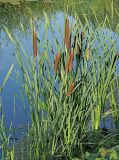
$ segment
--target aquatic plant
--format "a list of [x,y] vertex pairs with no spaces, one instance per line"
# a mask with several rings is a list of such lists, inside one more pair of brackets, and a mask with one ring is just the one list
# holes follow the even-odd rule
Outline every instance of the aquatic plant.
[[[29,104],[32,122],[32,126],[29,129],[25,144],[25,148],[22,144],[22,156],[28,159],[67,159],[80,158],[85,156],[84,152],[92,150],[95,151],[99,146],[104,145],[104,142],[110,138],[110,145],[112,145],[110,130],[105,129],[105,119],[111,115],[111,116],[118,128],[118,110],[115,92],[118,88],[118,74],[116,71],[116,60],[115,62],[116,48],[115,43],[116,39],[112,38],[111,35],[106,36],[103,29],[106,24],[106,20],[95,28],[89,21],[85,14],[84,15],[85,23],[82,23],[80,19],[76,14],[75,18],[76,22],[72,26],[73,29],[70,30],[68,16],[66,16],[65,23],[64,34],[63,36],[59,29],[59,34],[62,35],[62,46],[60,46],[58,40],[55,35],[52,25],[47,15],[45,13],[46,25],[45,23],[43,38],[37,36],[37,32],[34,32],[33,37],[33,48],[35,49],[29,57],[17,37],[13,40],[13,36],[6,30],[10,39],[12,40],[16,46],[16,57],[21,68],[23,79],[23,85]],[[53,49],[51,43],[48,38],[48,32],[51,32],[53,37]],[[32,20],[30,20],[32,32],[34,27]],[[40,42],[41,49],[35,44]],[[114,137],[118,138],[118,132],[113,132],[116,133]],[[56,54],[54,53],[54,48],[56,48]],[[21,54],[21,48],[24,55]],[[38,54],[36,54],[36,50],[38,50]],[[108,103],[109,107],[105,105]],[[108,144],[106,146],[108,149]],[[25,58],[22,57],[25,55]],[[95,140],[91,141],[95,138]],[[116,145],[117,141],[114,145]]]
[[10,136],[8,132],[7,134],[7,130],[5,126],[4,113],[2,103],[2,91],[4,88],[4,87],[10,76],[14,66],[14,64],[12,64],[8,72],[5,77],[1,86],[0,87],[0,150],[2,153],[2,159],[5,159],[6,157],[6,152],[8,147],[9,141]]

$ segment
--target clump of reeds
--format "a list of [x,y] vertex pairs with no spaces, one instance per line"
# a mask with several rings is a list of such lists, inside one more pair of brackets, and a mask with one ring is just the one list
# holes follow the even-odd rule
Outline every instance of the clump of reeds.
[[[36,59],[27,57],[27,63],[23,58],[18,47],[16,53],[18,62],[20,65],[22,72],[24,89],[28,100],[31,114],[32,126],[28,134],[28,147],[26,152],[27,156],[27,159],[44,159],[59,159],[57,158],[72,159],[75,157],[81,157],[81,156],[89,146],[90,141],[88,137],[89,132],[94,133],[99,130],[102,119],[104,123],[103,127],[105,127],[105,119],[111,114],[117,124],[118,118],[118,111],[115,97],[114,86],[115,81],[117,78],[115,63],[113,63],[115,58],[115,45],[110,37],[105,37],[103,41],[102,41],[101,37],[104,33],[100,31],[101,25],[92,32],[90,25],[86,16],[84,15],[86,22],[84,25],[78,17],[76,20],[76,24],[70,29],[70,21],[66,15],[62,48],[58,43],[51,25],[46,28],[47,31],[50,30],[54,37],[54,42],[57,52],[53,56],[54,59],[49,59],[53,54],[49,52],[52,50],[51,44],[46,36],[43,42],[42,47],[43,47],[42,52],[37,46],[37,39],[41,39],[37,36],[35,30],[33,33],[33,53],[32,57]],[[96,145],[92,145],[92,149],[99,146],[96,141]],[[105,108],[107,101],[110,105],[109,108]],[[108,48],[107,40],[112,47]],[[47,24],[49,20],[46,14]],[[99,44],[96,46],[97,40]]]

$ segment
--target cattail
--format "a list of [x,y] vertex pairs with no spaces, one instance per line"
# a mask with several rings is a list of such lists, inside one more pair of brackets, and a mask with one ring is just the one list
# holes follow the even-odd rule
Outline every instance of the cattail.
[[70,41],[70,30],[69,25],[69,21],[66,17],[65,28],[65,32],[64,41],[67,49],[69,49],[70,45],[69,43]]
[[73,64],[74,56],[74,52],[73,50],[70,54],[69,69],[70,73],[71,72],[73,68]]
[[90,49],[89,44],[87,44],[86,55],[87,62],[90,58]]
[[69,70],[70,57],[70,54],[69,57],[68,61],[66,65],[66,69],[65,70],[67,74]]
[[36,58],[37,54],[37,41],[35,29],[33,31],[33,50],[34,58]]
[[55,61],[54,66],[54,72],[58,71],[57,70],[60,59],[60,53],[58,53],[57,52]]
[[72,83],[69,88],[67,93],[66,94],[67,97],[70,95],[73,90],[75,86],[75,85],[76,84]]

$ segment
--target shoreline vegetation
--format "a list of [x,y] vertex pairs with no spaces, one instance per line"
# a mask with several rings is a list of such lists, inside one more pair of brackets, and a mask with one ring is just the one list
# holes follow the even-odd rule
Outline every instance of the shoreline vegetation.
[[[43,1],[39,0],[37,1],[31,1],[20,3],[20,5],[12,5],[14,4],[0,2],[0,18],[1,16],[0,23],[0,33],[3,29],[4,31],[4,26],[5,26],[11,30],[13,32],[18,29],[18,26],[20,26],[22,22],[24,26],[27,26],[23,28],[27,31],[27,30],[29,26],[29,22],[26,20],[30,18],[30,17],[35,18],[42,19],[43,15],[43,12],[46,12],[46,14],[50,15],[54,14],[55,15],[59,12],[63,12],[67,10],[67,5],[68,7],[69,13],[71,16],[75,10],[79,16],[81,20],[85,22],[83,18],[83,16],[84,12],[92,22],[92,23],[96,24],[97,19],[99,24],[100,23],[103,22],[104,19],[110,22],[107,26],[110,29],[119,34],[119,24],[118,19],[119,11],[118,13],[119,7],[119,1],[113,0],[115,1],[109,0],[101,0],[97,2],[97,0],[91,0],[90,2],[86,0],[87,1],[70,0],[72,1],[66,0],[67,1],[63,0],[59,1],[54,0],[53,3],[49,3],[49,1]],[[94,21],[94,20],[96,16],[96,21]],[[15,4],[17,1],[15,0]]]
[[[55,21],[45,10],[41,15],[44,20],[44,27],[40,22],[39,27],[45,28],[40,35],[34,19],[37,12],[33,13],[33,10],[28,13],[28,25],[32,39],[31,44],[30,43],[32,50],[25,50],[23,43],[14,31],[15,26],[9,28],[9,22],[7,25],[3,25],[4,30],[15,48],[15,56],[20,68],[16,73],[17,75],[17,79],[22,79],[22,83],[21,86],[24,92],[21,93],[21,97],[26,96],[28,101],[31,119],[31,124],[28,128],[26,136],[19,142],[14,138],[11,146],[10,142],[12,127],[12,121],[9,134],[5,126],[2,102],[2,96],[0,100],[0,148],[2,151],[2,159],[11,160],[40,160],[119,160],[119,107],[118,103],[119,93],[119,75],[117,63],[119,56],[117,40],[119,36],[117,30],[119,15],[117,9],[113,6],[119,1],[107,0],[104,2],[107,8],[107,12],[103,15],[104,19],[100,16],[97,8],[93,9],[93,22],[91,15],[87,15],[87,7],[83,10],[81,15],[77,11],[73,10],[75,7],[73,1],[66,0],[70,5],[67,10],[67,4],[63,13],[64,27],[60,27],[59,22]],[[7,81],[9,78],[14,66],[14,63],[9,70],[0,89],[0,95]],[[26,24],[20,21],[22,32],[25,33],[26,28]],[[114,34],[108,34],[107,30],[112,31],[113,26],[115,26]],[[110,126],[107,128],[107,119],[111,120]],[[70,20],[69,15],[72,15],[75,21]],[[108,6],[106,2],[111,2]],[[109,15],[106,14],[109,10]],[[116,20],[113,19],[117,16]],[[27,35],[25,35],[27,40]]]
[[[18,150],[13,147],[8,152],[8,156],[13,157],[13,159],[18,156],[23,159],[28,158],[26,159],[57,160],[64,160],[62,159],[73,160],[75,159],[80,160],[107,160],[109,157],[109,160],[118,160],[119,154],[119,128],[119,111],[117,99],[118,99],[118,91],[115,96],[115,90],[118,90],[119,83],[118,79],[119,77],[116,71],[116,64],[114,63],[117,52],[116,51],[116,39],[105,35],[103,30],[106,25],[107,21],[105,21],[92,29],[86,15],[84,13],[85,24],[83,24],[79,16],[75,12],[76,24],[71,24],[66,13],[64,16],[64,22],[65,24],[64,33],[61,47],[59,44],[59,39],[57,39],[51,23],[46,13],[44,11],[45,27],[43,37],[38,37],[35,28],[34,22],[31,18],[31,31],[33,39],[33,50],[30,56],[30,58],[24,50],[24,56],[21,54],[22,44],[15,35],[12,35],[6,27],[6,32],[10,39],[16,47],[16,57],[22,71],[23,83],[23,87],[29,103],[32,125],[29,129],[25,142],[19,144]],[[112,118],[113,124],[110,128],[106,128],[106,118]],[[52,33],[54,41],[51,43],[48,38],[48,31]],[[54,45],[58,51],[54,54]],[[59,28],[57,34],[61,35]],[[108,107],[105,106],[108,102]],[[54,70],[53,73],[50,71]],[[58,87],[56,84],[57,81]]]

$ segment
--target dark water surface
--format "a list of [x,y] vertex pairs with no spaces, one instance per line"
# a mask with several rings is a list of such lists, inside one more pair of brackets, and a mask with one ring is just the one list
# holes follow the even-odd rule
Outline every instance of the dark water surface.
[[[32,18],[37,17],[37,34],[41,36],[42,36],[44,29],[44,19],[43,12],[41,11],[45,10],[48,15],[54,17],[54,22],[55,20],[59,24],[63,35],[64,29],[64,20],[63,13],[64,15],[63,9],[65,8],[64,5],[66,6],[67,5],[62,2],[57,4],[44,4],[32,2],[26,5],[22,6],[13,6],[10,4],[2,4],[0,3],[0,34],[0,85],[1,85],[11,65],[14,64],[14,68],[10,77],[4,88],[4,89],[1,95],[2,99],[2,104],[4,112],[5,118],[5,124],[6,128],[9,128],[11,123],[12,123],[13,128],[17,128],[26,126],[31,123],[29,110],[28,105],[26,98],[24,94],[20,94],[23,92],[22,87],[22,78],[17,77],[18,72],[19,70],[19,66],[17,63],[15,55],[15,48],[14,46],[7,36],[5,30],[4,31],[4,26],[6,26],[11,32],[16,34],[18,38],[22,43],[24,47],[29,55],[32,51],[32,40],[30,26],[29,19],[32,15]],[[111,12],[111,4],[107,4],[103,5],[98,2],[98,7],[95,0],[90,3],[84,5],[84,3],[78,3],[78,1],[75,1],[77,5],[73,6],[72,3],[68,2],[69,6],[69,10],[75,9],[80,15],[82,10],[87,13],[92,23],[95,23],[95,19],[93,14],[90,9],[92,4],[92,6],[97,14],[97,18],[99,17],[100,22],[104,18],[106,14],[108,14],[111,21],[112,31],[107,25],[107,28],[103,28],[105,35],[107,35],[111,34],[114,39],[115,37],[116,41],[116,50],[119,51],[119,16],[117,19],[117,15],[115,12],[114,16]],[[21,29],[21,22],[25,27],[25,32],[23,33]],[[116,1],[115,7],[116,6],[117,6],[116,10],[118,10],[119,4],[118,6],[119,1]],[[62,46],[62,43],[58,34],[56,32],[56,36],[57,36],[59,40],[59,44],[60,42]],[[21,132],[16,132],[19,134],[15,135],[15,136],[19,138],[21,134]],[[69,17],[72,22],[73,17],[70,13]],[[108,124],[107,122],[107,127],[109,127],[111,122],[109,122]],[[99,13],[99,10],[102,5],[102,12],[100,11]],[[52,42],[52,37],[49,37],[51,40]],[[21,95],[23,95],[22,99]]]

